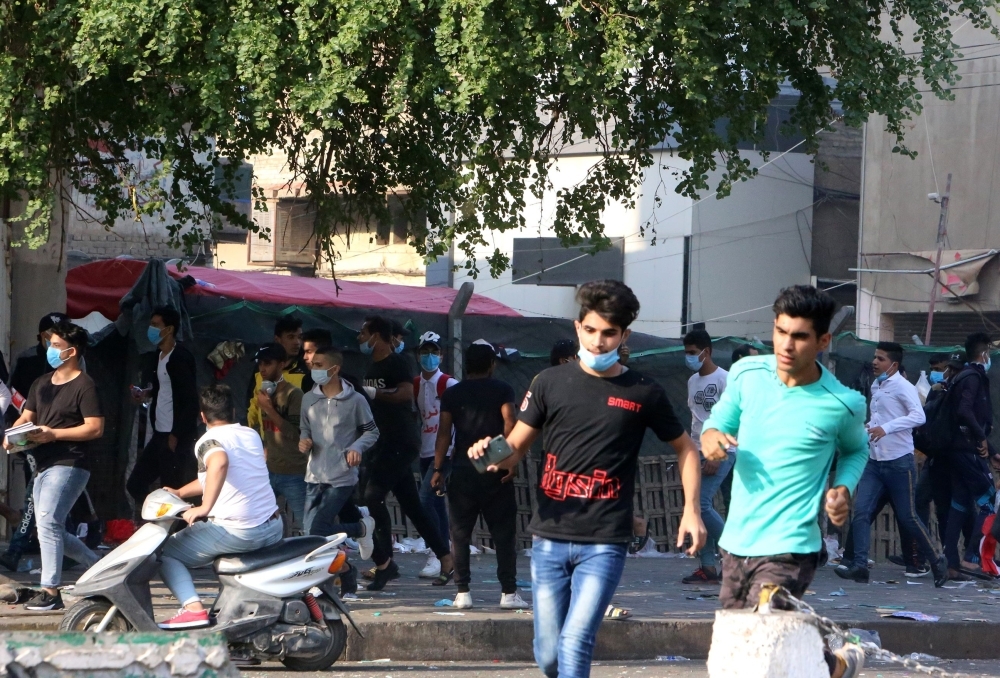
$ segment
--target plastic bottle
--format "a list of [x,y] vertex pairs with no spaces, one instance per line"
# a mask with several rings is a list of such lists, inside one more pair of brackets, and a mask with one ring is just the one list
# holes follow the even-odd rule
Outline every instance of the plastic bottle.
[[921,400],[921,403],[924,404],[931,390],[931,385],[924,370],[922,370],[916,383],[916,387]]

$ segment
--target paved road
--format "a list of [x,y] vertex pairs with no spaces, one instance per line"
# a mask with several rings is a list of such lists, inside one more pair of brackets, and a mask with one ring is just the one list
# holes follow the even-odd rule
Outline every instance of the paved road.
[[[386,677],[413,678],[539,678],[543,675],[533,665],[518,663],[481,663],[469,662],[436,664],[427,662],[419,663],[391,662],[387,663],[336,663],[331,671],[320,673],[299,673],[286,671],[277,665],[242,673],[247,678],[382,678]],[[595,664],[591,674],[592,678],[707,678],[704,662],[691,661],[682,663],[636,662],[616,662]],[[934,664],[950,672],[961,672],[971,676],[1000,676],[1000,661],[985,661],[969,662],[952,661]],[[867,678],[898,678],[922,675],[881,663],[865,668],[861,675]]]

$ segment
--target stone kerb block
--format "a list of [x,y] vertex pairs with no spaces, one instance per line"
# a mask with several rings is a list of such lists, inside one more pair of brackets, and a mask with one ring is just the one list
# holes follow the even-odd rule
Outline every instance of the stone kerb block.
[[131,678],[238,678],[240,672],[230,663],[227,645],[220,635],[212,633],[165,633],[97,634],[69,633],[14,633],[0,635],[0,675],[4,678],[116,678],[123,675]]
[[707,666],[709,678],[829,678],[829,670],[823,655],[823,640],[817,627],[807,615],[787,612],[776,612],[765,614],[740,610],[718,610],[716,614]]

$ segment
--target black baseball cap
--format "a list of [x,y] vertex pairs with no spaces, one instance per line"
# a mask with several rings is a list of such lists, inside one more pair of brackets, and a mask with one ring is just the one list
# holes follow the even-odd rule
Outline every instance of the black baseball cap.
[[284,347],[277,343],[268,343],[262,345],[257,351],[254,357],[255,362],[264,361],[273,361],[284,362],[288,357]]
[[38,327],[38,333],[40,334],[52,330],[55,326],[64,321],[68,322],[70,320],[69,316],[64,313],[58,312],[52,312],[45,315],[40,319]]

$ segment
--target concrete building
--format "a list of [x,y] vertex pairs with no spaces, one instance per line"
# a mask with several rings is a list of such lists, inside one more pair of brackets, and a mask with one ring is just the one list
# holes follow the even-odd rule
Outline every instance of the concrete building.
[[924,111],[907,124],[906,143],[919,154],[914,160],[892,152],[896,140],[884,132],[884,120],[874,116],[867,124],[864,147],[864,177],[860,267],[858,300],[860,333],[867,338],[910,342],[913,335],[924,337],[933,276],[926,273],[893,273],[872,271],[924,271],[932,269],[941,205],[927,198],[930,193],[944,194],[949,173],[952,177],[944,261],[945,265],[982,257],[969,264],[948,270],[939,278],[949,288],[941,288],[933,325],[932,344],[958,344],[970,332],[982,330],[1000,337],[1000,264],[991,249],[1000,247],[1000,209],[992,211],[1000,186],[1000,175],[997,171],[1000,142],[1000,55],[1000,43],[988,33],[964,24],[953,38],[961,47],[955,61],[962,79],[953,90],[955,101],[943,101],[926,92],[923,99]]

